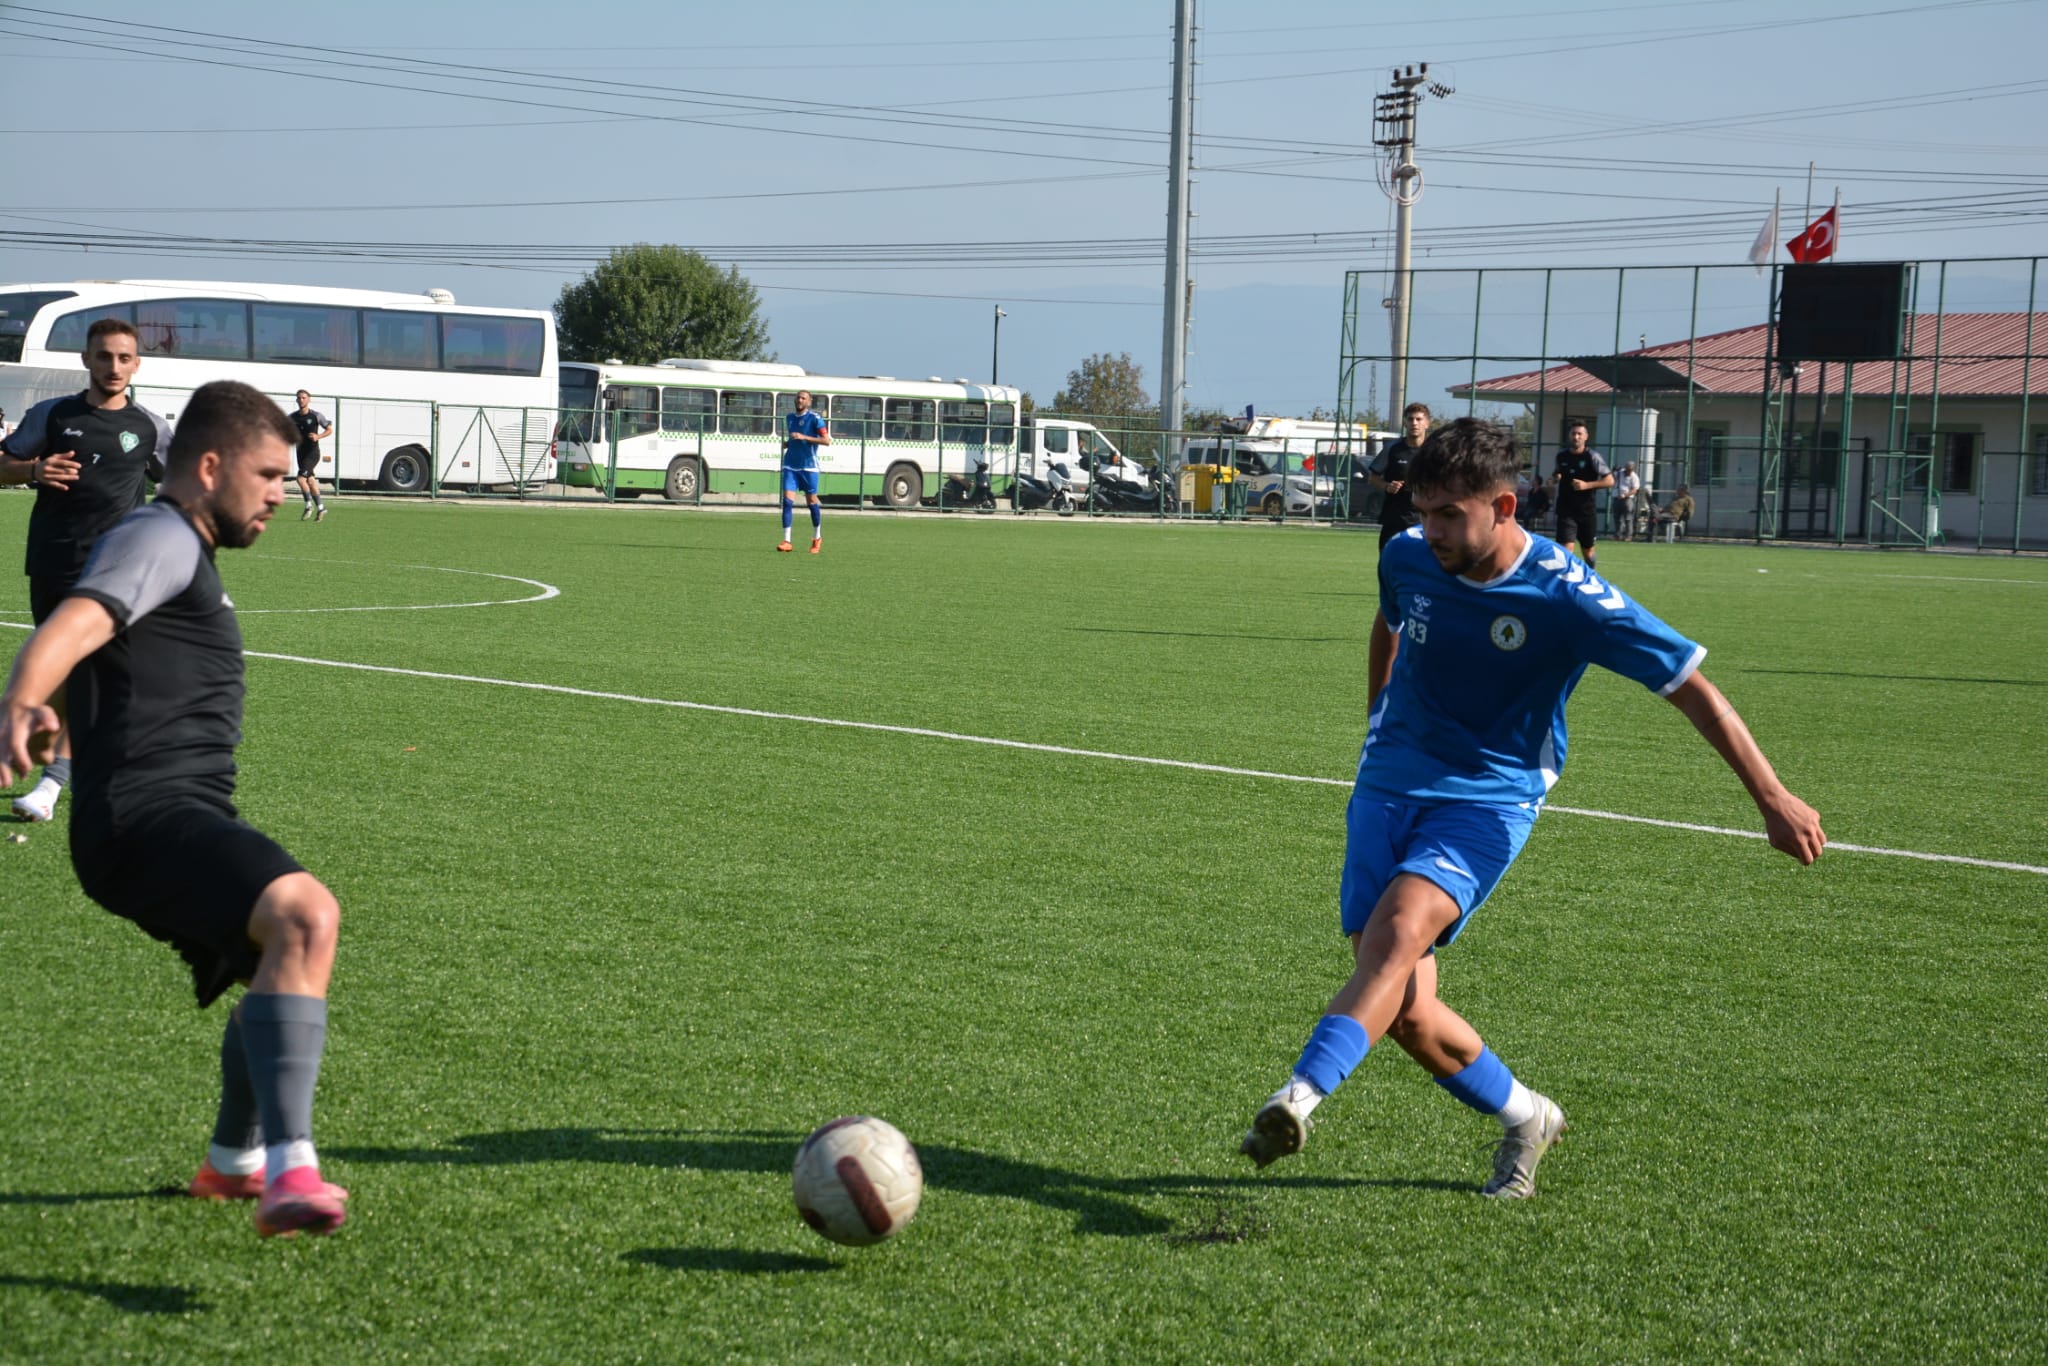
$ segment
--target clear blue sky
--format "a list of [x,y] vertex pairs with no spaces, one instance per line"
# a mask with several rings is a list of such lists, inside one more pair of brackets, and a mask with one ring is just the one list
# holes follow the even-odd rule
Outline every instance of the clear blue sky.
[[[467,302],[542,307],[614,243],[670,240],[737,263],[762,289],[780,355],[815,368],[988,377],[993,305],[1005,304],[1002,378],[1048,396],[1083,354],[1128,349],[1157,376],[1172,6],[1168,0],[726,4],[559,3],[278,5],[251,0],[107,1],[93,8],[0,7],[0,118],[9,132],[0,278],[13,281],[125,276],[280,280],[412,289],[445,285]],[[1405,6],[1205,0],[1200,5],[1193,401],[1237,405],[1256,356],[1299,357],[1257,383],[1269,410],[1330,401],[1342,273],[1384,266],[1390,206],[1374,185],[1370,109],[1390,65],[1423,61],[1455,94],[1423,107],[1417,264],[1479,266],[1740,262],[1779,189],[1792,235],[1814,159],[1818,205],[1842,188],[1848,258],[2019,255],[2048,248],[2047,4],[2040,0],[1851,3],[1847,0],[1446,0]],[[23,243],[21,233],[129,238],[93,247]],[[139,250],[134,234],[197,239]]]

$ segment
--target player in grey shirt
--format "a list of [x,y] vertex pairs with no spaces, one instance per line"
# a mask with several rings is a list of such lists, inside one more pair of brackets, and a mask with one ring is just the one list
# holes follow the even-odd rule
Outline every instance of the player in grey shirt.
[[256,1228],[264,1236],[333,1232],[344,1221],[346,1192],[322,1181],[311,1135],[312,1098],[325,1039],[327,992],[340,916],[333,894],[268,837],[240,820],[232,801],[242,712],[244,663],[238,622],[213,564],[217,548],[251,545],[281,503],[297,432],[275,404],[247,384],[220,380],[196,390],[180,415],[158,501],[129,515],[99,540],[77,583],[24,645],[0,698],[0,786],[53,742],[59,721],[47,701],[67,686],[77,765],[69,840],[80,885],[99,904],[175,948],[188,963],[202,1008],[239,980],[249,988],[230,1011],[221,1049],[222,1094],[212,1144],[188,1190],[202,1199],[257,1199]]

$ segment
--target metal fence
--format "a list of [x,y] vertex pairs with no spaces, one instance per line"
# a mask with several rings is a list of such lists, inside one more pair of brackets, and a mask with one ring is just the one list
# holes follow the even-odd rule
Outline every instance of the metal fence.
[[[1407,399],[1428,403],[1438,417],[1472,414],[1513,422],[1525,438],[1538,476],[1549,473],[1568,421],[1584,420],[1611,467],[1634,464],[1655,506],[1666,506],[1683,485],[1695,504],[1687,533],[1740,539],[2016,550],[2048,550],[2048,407],[2031,390],[2048,381],[2048,327],[2039,257],[1911,261],[1900,328],[1904,351],[1897,360],[1791,364],[1779,359],[1777,318],[1783,268],[1709,267],[1416,270],[1411,275]],[[1380,387],[1394,371],[1391,329],[1371,303],[1390,293],[1383,272],[1347,274],[1340,346],[1338,408],[1341,421],[1401,405]]]

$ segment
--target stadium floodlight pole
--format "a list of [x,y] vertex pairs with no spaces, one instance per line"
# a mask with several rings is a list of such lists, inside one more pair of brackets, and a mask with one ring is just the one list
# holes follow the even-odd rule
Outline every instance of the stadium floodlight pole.
[[[1426,82],[1428,64],[1395,69],[1391,78],[1392,90],[1375,97],[1375,144],[1392,150],[1380,184],[1396,205],[1396,223],[1393,291],[1389,300],[1391,373],[1390,411],[1398,414],[1407,403],[1407,347],[1409,326],[1412,208],[1422,192],[1422,172],[1414,159],[1419,89]],[[1430,89],[1441,97],[1451,93],[1448,87],[1433,85]]]
[[994,309],[991,372],[991,386],[999,384],[999,366],[1000,322],[1007,314],[999,304]]
[[1160,400],[1160,426],[1163,433],[1177,432],[1183,424],[1188,308],[1188,235],[1195,0],[1176,0],[1175,39],[1168,188],[1169,193]]

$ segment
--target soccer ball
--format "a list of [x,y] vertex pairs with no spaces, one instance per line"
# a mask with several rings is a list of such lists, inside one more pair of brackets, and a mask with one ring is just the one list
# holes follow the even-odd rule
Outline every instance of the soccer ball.
[[821,1126],[807,1137],[797,1154],[792,1178],[796,1208],[805,1222],[826,1239],[849,1246],[868,1246],[886,1239],[909,1223],[920,1204],[923,1172],[915,1150],[903,1134],[887,1122],[873,1117],[842,1117]]

